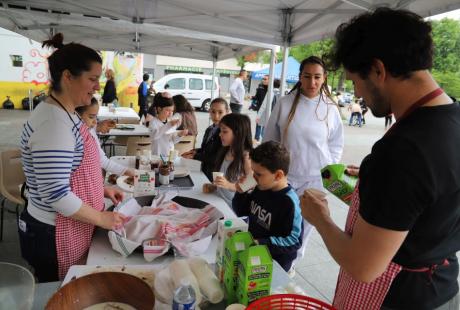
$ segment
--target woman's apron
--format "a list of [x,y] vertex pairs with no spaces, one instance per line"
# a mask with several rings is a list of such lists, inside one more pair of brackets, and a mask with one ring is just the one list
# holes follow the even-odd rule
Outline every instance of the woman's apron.
[[[376,310],[380,309],[393,281],[402,269],[413,272],[426,272],[431,273],[436,269],[437,265],[416,269],[405,268],[391,261],[384,273],[371,283],[367,283],[356,281],[341,268],[339,274],[333,304],[334,307],[340,310],[353,310],[357,309]],[[352,235],[354,226],[359,212],[360,201],[359,194],[359,181],[352,196],[352,201],[347,218],[345,229],[346,234]],[[439,88],[434,91],[429,93],[411,106],[398,121],[387,131],[386,135],[396,126],[400,120],[406,117],[416,109],[444,92]],[[448,264],[445,259],[443,265]]]
[[[99,211],[104,210],[104,193],[102,171],[101,171],[99,151],[95,139],[90,133],[88,127],[83,123],[80,128],[80,133],[83,144],[83,158],[78,168],[70,174],[70,187],[72,192],[81,199],[83,203]],[[60,279],[64,278],[70,266],[80,263],[83,264],[90,246],[94,229],[94,225],[75,220],[57,213],[56,220],[56,246],[59,274]]]

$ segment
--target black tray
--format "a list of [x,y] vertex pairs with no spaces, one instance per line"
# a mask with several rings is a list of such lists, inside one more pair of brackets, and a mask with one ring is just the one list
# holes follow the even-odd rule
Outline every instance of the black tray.
[[[183,206],[188,208],[192,208],[201,209],[210,204],[206,202],[198,199],[188,197],[180,196],[176,196],[171,200]],[[150,206],[155,196],[143,196],[139,197],[135,197],[136,201],[142,206]]]
[[[188,175],[184,177],[175,177],[174,180],[169,182],[169,184],[171,184],[177,186],[179,190],[190,189],[194,188],[194,184],[190,176],[191,175]],[[157,173],[155,177],[155,187],[160,187],[161,185],[159,182],[159,174]]]

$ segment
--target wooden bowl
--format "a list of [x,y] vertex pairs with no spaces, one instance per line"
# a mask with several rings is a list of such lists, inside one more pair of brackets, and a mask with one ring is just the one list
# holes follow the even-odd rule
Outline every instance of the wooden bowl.
[[116,272],[101,272],[87,275],[73,280],[62,287],[51,297],[46,306],[46,310],[60,310],[64,309],[69,310],[80,310],[99,303],[110,302],[115,302],[128,304],[137,309],[148,310],[152,310],[155,303],[154,295],[151,287],[143,281],[135,276],[124,273]]

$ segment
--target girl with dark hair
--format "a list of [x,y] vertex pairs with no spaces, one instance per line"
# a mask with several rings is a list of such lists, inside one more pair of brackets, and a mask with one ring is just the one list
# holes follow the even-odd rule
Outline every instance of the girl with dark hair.
[[183,95],[176,95],[172,97],[175,105],[175,115],[179,115],[181,119],[181,123],[178,128],[179,130],[186,129],[188,130],[188,135],[196,136],[198,134],[197,127],[197,122],[193,107]]
[[99,142],[96,131],[97,121],[97,117],[99,109],[99,105],[97,99],[93,97],[90,105],[77,107],[76,112],[78,113],[82,120],[88,127],[91,134],[98,143],[97,144],[101,167],[103,169],[108,172],[113,173],[117,175],[123,175],[134,176],[135,170],[119,164],[116,161],[110,160],[102,149]]
[[99,90],[99,78],[102,72],[102,60],[99,54],[92,49],[77,43],[63,44],[63,34],[56,34],[52,39],[44,42],[43,46],[52,47],[56,49],[48,59],[48,65],[50,72],[50,88],[49,95],[33,112],[24,126],[21,138],[22,161],[29,193],[27,207],[19,217],[19,232],[22,256],[33,267],[39,282],[61,281],[70,267],[84,260],[90,245],[95,225],[110,230],[122,224],[125,218],[121,213],[104,211],[104,196],[110,198],[115,205],[123,198],[122,192],[114,188],[104,188],[97,143],[86,126],[75,112],[76,107],[90,104],[94,93]]
[[[321,169],[327,165],[340,162],[344,145],[343,126],[338,107],[333,101],[327,83],[327,74],[325,65],[321,59],[315,56],[310,56],[301,62],[299,76],[299,81],[288,95],[281,98],[272,113],[264,133],[264,141],[274,141],[279,142],[287,148],[291,155],[291,164],[289,168],[288,179],[289,183],[300,197],[306,189],[311,188],[323,189],[321,175]],[[298,255],[298,259],[302,258],[312,226],[305,220],[304,225],[304,241]]]
[[217,155],[222,147],[222,143],[220,137],[220,133],[219,122],[226,114],[230,113],[229,105],[225,99],[220,97],[212,100],[210,106],[209,113],[212,123],[205,131],[202,141],[201,148],[191,150],[182,154],[182,157],[201,161],[201,170],[212,183],[213,180],[212,174],[216,161]]
[[171,119],[174,109],[174,102],[170,96],[163,96],[164,93],[157,93],[154,100],[154,104],[156,109],[156,116],[152,117],[149,123],[150,136],[152,140],[152,154],[157,155],[162,155],[167,156],[170,150],[174,148],[174,144],[178,142],[182,136],[188,135],[188,130],[176,130],[178,125],[180,124],[180,119],[176,118]]
[[222,198],[231,206],[233,197],[236,191],[236,184],[241,176],[246,176],[251,173],[249,153],[252,149],[252,140],[250,119],[247,115],[232,113],[224,116],[219,122],[220,132],[220,136],[223,148],[219,152],[216,162],[216,171],[224,172],[224,176],[215,178],[213,184],[217,187],[217,191]]

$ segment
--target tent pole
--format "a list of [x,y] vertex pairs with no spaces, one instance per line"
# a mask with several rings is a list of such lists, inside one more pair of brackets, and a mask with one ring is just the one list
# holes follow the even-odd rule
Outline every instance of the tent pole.
[[287,85],[286,78],[287,65],[289,53],[289,49],[288,42],[286,41],[284,42],[283,51],[283,56],[281,73],[281,77],[280,81],[281,85],[280,88],[280,92],[281,96],[284,96],[285,90]]
[[269,73],[269,82],[267,91],[266,95],[268,99],[267,104],[265,111],[266,115],[266,123],[261,125],[265,127],[268,122],[271,113],[271,109],[273,97],[273,90],[274,72],[276,53],[276,51],[274,47],[271,51],[271,57]]
[[216,74],[216,65],[217,59],[215,58],[213,58],[213,63],[212,74],[212,78],[211,95],[211,101],[216,97],[215,95],[214,86],[214,82]]

